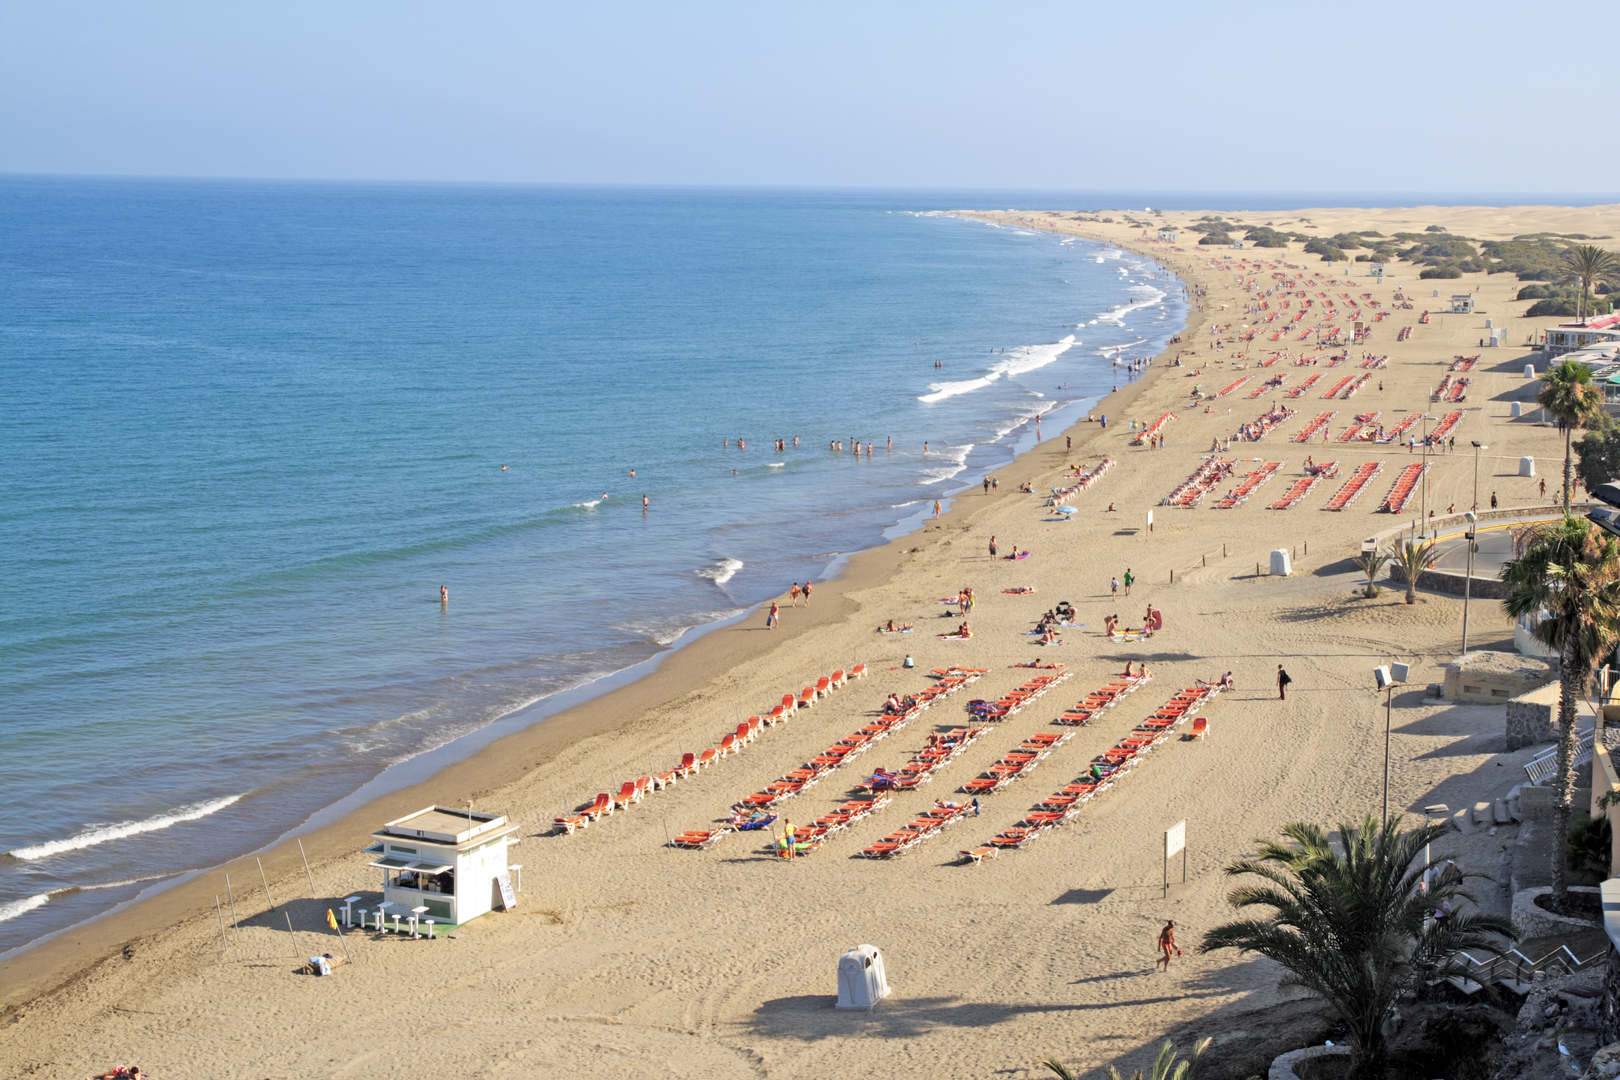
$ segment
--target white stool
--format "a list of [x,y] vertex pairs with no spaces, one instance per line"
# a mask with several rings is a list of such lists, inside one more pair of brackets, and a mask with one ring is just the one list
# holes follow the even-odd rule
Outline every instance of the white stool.
[[387,910],[392,904],[385,902],[378,905],[376,912],[376,931],[382,932],[386,929],[385,922],[388,913]]
[[434,929],[435,923],[435,918],[428,917],[423,920],[426,930],[426,936],[428,940],[435,940],[435,935]]
[[366,928],[369,911],[367,908],[358,908],[358,919],[359,925],[362,930]]
[[402,932],[401,928],[402,914],[396,910],[392,916],[394,924],[393,931],[397,934]]
[[343,902],[343,923],[346,928],[352,926],[351,911],[352,905],[360,900],[361,896],[349,896]]

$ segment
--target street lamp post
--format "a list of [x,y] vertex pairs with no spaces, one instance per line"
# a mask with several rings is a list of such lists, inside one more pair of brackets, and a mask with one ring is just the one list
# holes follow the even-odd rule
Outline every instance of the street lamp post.
[[1474,439],[1471,444],[1475,452],[1473,476],[1473,496],[1471,510],[1478,511],[1478,476],[1480,457],[1480,451],[1489,447]]
[[1408,665],[1400,663],[1392,663],[1375,668],[1374,673],[1377,688],[1386,692],[1386,724],[1385,731],[1382,809],[1381,821],[1387,825],[1389,808],[1389,792],[1393,688],[1397,683],[1405,683],[1409,670]]
[[1437,418],[1426,413],[1423,417],[1424,429],[1422,463],[1423,463],[1422,480],[1421,507],[1420,511],[1422,528],[1420,534],[1426,537],[1428,533],[1427,514],[1427,498],[1428,480],[1427,459],[1430,447],[1428,423]]
[[1465,515],[1469,525],[1464,536],[1467,552],[1463,614],[1461,652],[1466,656],[1468,644],[1468,615],[1477,531],[1477,513],[1471,510]]

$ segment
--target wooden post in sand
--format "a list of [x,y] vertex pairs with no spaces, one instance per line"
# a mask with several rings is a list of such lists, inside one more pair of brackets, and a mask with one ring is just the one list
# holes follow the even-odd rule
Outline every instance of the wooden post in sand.
[[219,940],[221,955],[223,957],[226,950],[226,936],[222,908],[217,893],[214,898],[220,937]]
[[224,873],[227,892],[227,899],[232,911],[232,923],[233,927],[240,928],[240,923],[235,904],[233,891],[228,871]]
[[[261,882],[270,907],[266,914],[273,914],[276,906],[268,886],[267,878],[263,869],[261,860],[256,856],[255,861],[261,878]],[[296,949],[298,948],[296,934],[293,930],[290,921],[290,916],[283,912]]]
[[[296,838],[303,866],[306,872],[306,879],[309,885],[311,899],[318,901],[318,898],[307,857],[300,838]],[[352,960],[347,951],[343,936],[336,926],[335,917],[332,916],[330,906],[325,911],[330,929],[338,939],[340,950],[343,954],[346,962]]]

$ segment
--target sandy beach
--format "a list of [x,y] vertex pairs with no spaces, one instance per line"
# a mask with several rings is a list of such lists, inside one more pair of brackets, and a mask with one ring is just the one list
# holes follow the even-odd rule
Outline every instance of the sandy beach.
[[[32,948],[0,967],[0,1076],[83,1076],[128,1061],[160,1077],[372,1077],[411,1071],[480,1076],[1037,1076],[1046,1057],[1083,1069],[1139,1064],[1163,1036],[1246,1040],[1284,999],[1270,963],[1193,951],[1203,931],[1228,917],[1222,867],[1291,820],[1332,823],[1379,809],[1384,713],[1369,671],[1394,657],[1413,663],[1412,689],[1396,697],[1391,806],[1462,805],[1502,794],[1528,752],[1504,753],[1500,708],[1433,704],[1420,694],[1458,650],[1462,600],[1438,594],[1355,596],[1360,540],[1431,510],[1468,509],[1480,440],[1479,502],[1544,507],[1556,497],[1562,440],[1553,428],[1508,415],[1530,393],[1525,342],[1556,319],[1525,319],[1512,274],[1429,281],[1400,261],[1376,282],[1361,263],[1326,263],[1302,250],[1197,246],[1196,213],[1102,217],[1012,211],[968,215],[1000,225],[1069,233],[1147,253],[1177,271],[1196,301],[1178,342],[1094,409],[1110,421],[1044,432],[1041,445],[998,473],[996,490],[968,489],[920,531],[856,556],[804,606],[785,603],[777,631],[757,611],[671,655],[654,674],[559,715],[306,836],[314,896],[294,845],[264,855],[273,911],[248,858]],[[328,980],[293,974],[302,957],[337,944],[324,930],[325,909],[380,885],[360,851],[373,827],[417,806],[472,803],[521,824],[522,901],[435,943],[353,932],[344,939],[353,961]],[[898,767],[935,731],[964,724],[967,697],[995,698],[1030,678],[1030,661],[1063,664],[1065,683],[988,731],[932,780],[800,860],[773,859],[755,834],[734,834],[705,852],[672,849],[668,836],[715,822],[729,806],[868,722],[890,692],[920,692],[934,667],[985,668],[971,689],[944,700],[781,811],[800,823],[830,811],[873,766]],[[1206,706],[1207,738],[1167,741],[1129,776],[1041,841],[973,866],[957,857],[1007,828],[1179,690],[1231,671],[1236,685]],[[1147,662],[1153,680],[1057,748],[1033,775],[981,799],[981,811],[897,860],[856,859],[856,853],[979,774],[1063,712],[1130,662]],[[1360,209],[1224,213],[1227,220],[1317,233],[1422,231],[1433,224],[1479,240],[1546,231],[1620,237],[1620,206]],[[819,676],[858,663],[870,674],[764,733],[740,753],[573,836],[548,836],[553,817],[631,777],[664,769]],[[1403,442],[1338,441],[1358,413],[1387,425],[1424,410],[1455,355],[1477,355],[1452,452],[1432,452],[1426,493],[1393,515],[1376,510],[1401,469],[1417,460]],[[1283,282],[1313,298],[1312,327],[1331,297],[1343,319],[1364,318],[1372,334],[1330,368],[1332,349],[1273,332],[1247,307]],[[833,1009],[836,956],[861,942],[884,950],[894,995],[869,1015]],[[1192,509],[1160,505],[1212,449],[1276,403],[1294,410],[1261,440],[1230,445],[1234,470]],[[1161,899],[1161,832],[1186,820],[1189,880]],[[1044,493],[1106,456],[1115,462],[1060,521],[1044,505]],[[1474,648],[1511,648],[1510,624],[1493,601],[1475,601],[1469,619]],[[1164,629],[1147,640],[1116,643],[1101,633],[1106,615],[1138,627],[1147,605],[1163,611]],[[1177,920],[1187,952],[1165,975],[1153,972],[1153,940],[1165,918]],[[1028,631],[1061,599],[1078,610],[1060,644],[1041,646]],[[1288,510],[1267,508],[1304,475],[1306,458],[1339,466]],[[961,621],[940,601],[966,585],[977,593],[970,640],[942,638]],[[1344,512],[1322,509],[1359,464],[1383,467]],[[1244,503],[1219,510],[1217,498],[1266,461],[1280,466]],[[241,921],[222,935],[213,910],[230,872]],[[1162,449],[1133,445],[1131,426],[1169,415]],[[1344,376],[1370,376],[1350,400],[1322,399]],[[1508,330],[1509,347],[1480,348],[1487,317]],[[1264,573],[1274,548],[1293,553],[1291,577]],[[1324,440],[1293,441],[1314,416],[1329,411]],[[1441,314],[1451,293],[1474,295],[1472,315]],[[1286,390],[1321,374],[1297,399],[1265,387],[1277,375]],[[1548,493],[1516,471],[1532,455]],[[1279,663],[1295,680],[1284,702],[1274,686]],[[1110,596],[1111,577],[1134,577],[1130,596]],[[915,626],[905,636],[874,633],[888,619]],[[1183,225],[1176,243],[1156,239],[1165,224]],[[1192,404],[1192,387],[1228,394]]]

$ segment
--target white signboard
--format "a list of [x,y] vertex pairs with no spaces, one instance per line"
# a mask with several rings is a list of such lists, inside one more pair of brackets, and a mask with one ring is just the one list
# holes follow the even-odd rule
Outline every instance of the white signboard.
[[1184,850],[1186,846],[1185,835],[1186,823],[1184,819],[1165,831],[1165,858],[1167,859]]
[[517,902],[515,891],[508,875],[503,874],[496,879],[502,903],[503,910],[509,911],[514,910]]

